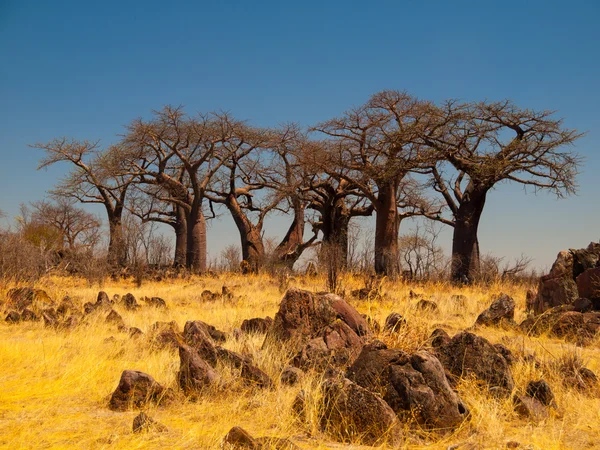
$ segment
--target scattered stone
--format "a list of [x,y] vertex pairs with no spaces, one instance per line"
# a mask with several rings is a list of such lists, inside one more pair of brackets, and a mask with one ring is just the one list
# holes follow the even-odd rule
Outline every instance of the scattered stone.
[[322,385],[322,407],[318,409],[320,414],[319,421],[321,430],[325,432],[333,438],[343,442],[353,441],[360,439],[365,445],[379,445],[389,441],[392,445],[401,441],[402,433],[402,427],[396,415],[390,406],[379,396],[347,379],[338,380],[328,379]]
[[514,408],[518,415],[524,418],[539,422],[549,417],[548,409],[537,399],[525,396],[515,395],[513,398]]
[[140,329],[136,327],[130,327],[128,331],[130,339],[131,338],[140,337],[144,334],[141,329]]
[[400,328],[406,324],[406,319],[398,313],[393,312],[386,318],[384,326],[384,330],[391,332],[398,332]]
[[417,310],[434,312],[433,311],[438,311],[438,306],[436,302],[430,300],[422,299],[417,302],[416,307]]
[[416,293],[412,290],[410,290],[409,293],[409,298],[412,299],[423,298],[423,294],[421,293]]
[[241,326],[241,330],[246,333],[266,333],[273,324],[273,320],[270,316],[265,318],[257,318],[247,319],[243,321]]
[[178,373],[178,383],[181,389],[187,394],[193,394],[198,393],[210,386],[213,386],[219,383],[220,378],[217,372],[204,360],[200,356],[193,348],[186,345],[179,346],[180,365],[180,369]]
[[223,285],[222,288],[221,292],[221,296],[223,299],[230,300],[234,298],[234,294],[233,293],[227,286]]
[[243,365],[247,363],[251,363],[252,361],[251,357],[242,355],[238,353],[224,348],[220,346],[216,346],[215,349],[217,358],[222,362],[236,368],[242,368]]
[[238,450],[247,449],[256,450],[260,449],[260,444],[246,431],[240,427],[235,426],[227,433],[223,440],[222,447],[225,449]]
[[367,322],[354,308],[339,296],[329,293],[315,293],[290,287],[283,298],[278,311],[275,316],[273,325],[267,334],[263,347],[271,343],[275,344],[279,341],[291,341],[297,352],[309,340],[316,336],[323,328],[333,323],[336,319],[340,319],[359,336],[368,336],[370,332]]
[[497,299],[493,301],[489,308],[481,313],[478,317],[475,323],[477,325],[489,326],[510,325],[510,326],[514,325],[514,317],[515,303],[512,298],[505,294],[501,294]]
[[214,293],[209,290],[204,290],[201,294],[201,299],[204,301],[213,301],[217,300],[220,296],[218,293]]
[[98,294],[96,302],[94,305],[95,308],[103,308],[110,309],[112,308],[112,304],[108,296],[105,291],[100,291]]
[[20,312],[27,308],[31,308],[38,310],[47,307],[53,306],[54,302],[44,290],[25,287],[13,288],[7,292],[8,306],[15,309]]
[[431,346],[435,348],[435,347],[439,347],[447,344],[451,339],[449,335],[445,330],[439,328],[434,330],[430,336]]
[[594,305],[592,301],[586,298],[582,298],[580,297],[574,301],[572,305],[573,307],[573,311],[581,313],[585,313],[590,311],[593,309]]
[[110,410],[119,411],[124,411],[133,407],[140,408],[151,402],[159,405],[168,403],[172,398],[172,393],[158,383],[149,375],[139,371],[125,370],[122,374],[118,386],[112,395],[108,406]]
[[156,421],[147,415],[143,412],[139,412],[141,413],[133,419],[133,433],[149,432],[151,431],[160,432],[164,432],[168,431],[166,426]]
[[313,368],[321,370],[331,367],[344,367],[352,363],[359,354],[364,344],[363,339],[356,334],[346,323],[341,320],[337,320],[331,324],[325,327],[319,332],[317,336],[307,342],[293,360],[293,365],[302,368]]
[[152,307],[164,309],[168,308],[167,307],[166,303],[162,298],[158,297],[144,297],[143,299],[146,304]]
[[452,338],[445,344],[435,348],[435,353],[442,364],[450,373],[457,377],[472,375],[487,384],[491,391],[503,395],[507,395],[512,391],[514,384],[508,363],[500,351],[484,338],[469,332],[463,331]]
[[291,366],[287,366],[282,372],[280,378],[282,384],[291,386],[296,385],[300,381],[304,374],[302,370],[296,367]]
[[11,323],[16,323],[20,322],[21,318],[20,314],[16,311],[10,311],[7,315],[5,319],[6,322]]
[[86,302],[83,306],[84,312],[87,315],[93,313],[96,309],[94,305],[90,302]]
[[529,397],[534,398],[541,402],[544,406],[556,406],[555,399],[554,395],[548,383],[544,380],[539,380],[537,381],[530,381],[526,388],[526,395]]
[[346,377],[370,391],[382,393],[384,399],[395,412],[408,418],[414,417],[423,426],[433,429],[450,429],[459,425],[469,414],[466,406],[449,385],[441,363],[435,356],[426,352],[420,352],[410,355],[398,349],[388,349],[386,345],[378,340],[364,347],[356,362],[347,370]]
[[201,321],[188,321],[184,328],[183,336],[186,343],[197,351],[200,357],[208,362],[211,366],[215,367],[217,362],[217,352],[213,341],[208,331],[208,325]]
[[252,364],[246,363],[242,365],[241,378],[248,384],[261,388],[273,388],[273,382],[267,374],[257,367]]
[[120,329],[125,327],[125,324],[123,319],[120,314],[115,311],[116,310],[111,310],[110,312],[105,319],[105,322],[111,324],[115,325]]
[[76,312],[77,310],[72,300],[67,296],[65,297],[64,297],[60,304],[57,308],[56,311],[59,316],[63,317],[63,318],[67,316],[67,314]]
[[34,312],[27,308],[22,311],[21,316],[21,320],[24,321],[39,321],[40,319]]
[[122,302],[124,306],[127,310],[133,311],[137,310],[140,306],[137,302],[136,298],[130,293],[128,293],[122,297]]

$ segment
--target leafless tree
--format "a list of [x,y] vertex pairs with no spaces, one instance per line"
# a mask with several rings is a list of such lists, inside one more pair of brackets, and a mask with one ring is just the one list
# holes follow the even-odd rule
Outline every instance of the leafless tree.
[[206,221],[203,209],[208,184],[234,151],[224,144],[230,137],[237,122],[227,114],[219,113],[199,114],[193,117],[187,115],[180,106],[176,108],[168,106],[159,111],[155,111],[151,120],[147,121],[138,118],[130,124],[123,143],[129,151],[124,163],[141,184],[159,185],[168,192],[171,202],[185,211],[187,230],[187,239],[186,266],[196,272],[206,271]]
[[401,235],[399,239],[399,248],[400,264],[405,268],[408,273],[410,279],[417,280],[422,280],[438,278],[442,278],[447,266],[446,263],[443,250],[437,242],[439,238],[440,228],[436,226],[435,222],[428,221],[423,224],[417,224],[411,232]]
[[409,174],[425,167],[426,156],[422,151],[422,145],[412,138],[414,130],[421,119],[422,103],[403,92],[385,91],[374,95],[365,105],[346,112],[343,116],[317,125],[314,129],[329,137],[326,147],[328,155],[317,155],[316,160],[321,162],[321,170],[340,180],[345,180],[369,200],[376,213],[375,240],[375,272],[380,273],[396,273],[398,269],[398,235],[401,220],[405,217],[420,214],[430,214],[429,206],[425,207],[425,202],[415,205],[413,191],[417,184]]
[[51,193],[58,198],[68,198],[75,199],[83,203],[95,203],[103,205],[107,215],[109,230],[109,238],[108,259],[111,264],[123,266],[126,261],[121,224],[126,195],[132,181],[132,175],[121,175],[104,169],[104,161],[106,154],[100,148],[99,142],[81,141],[73,139],[59,138],[45,144],[41,143],[35,144],[34,148],[44,149],[46,155],[39,163],[38,169],[46,168],[59,162],[70,162],[73,166],[72,170],[59,183]]
[[477,236],[479,223],[489,191],[503,181],[519,183],[534,190],[548,190],[560,197],[576,192],[576,176],[582,159],[569,148],[582,134],[564,127],[560,119],[554,119],[552,111],[535,111],[519,108],[509,101],[496,102],[463,103],[448,101],[439,107],[429,105],[413,136],[417,136],[415,143],[425,145],[437,153],[437,162],[432,168],[432,184],[434,189],[441,194],[452,214],[452,218],[436,217],[441,221],[454,227],[451,270],[453,281],[470,282],[475,278],[479,270],[479,246]]

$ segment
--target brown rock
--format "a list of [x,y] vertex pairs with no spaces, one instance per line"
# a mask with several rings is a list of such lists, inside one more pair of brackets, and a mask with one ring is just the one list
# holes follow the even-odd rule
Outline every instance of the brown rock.
[[556,406],[555,399],[554,395],[548,383],[544,380],[539,380],[535,381],[530,381],[526,388],[526,396],[537,399],[541,403],[546,406]]
[[334,294],[326,293],[315,293],[294,288],[290,288],[285,294],[280,304],[279,310],[275,316],[274,322],[265,339],[265,344],[280,341],[293,341],[297,350],[310,339],[317,335],[323,328],[333,323],[336,319],[340,319],[359,336],[365,336],[371,333],[366,321],[355,309],[340,297]]
[[515,303],[512,298],[505,294],[501,294],[497,299],[493,301],[489,308],[481,313],[478,317],[475,324],[477,325],[492,326],[498,326],[502,324],[514,325],[514,317]]
[[16,323],[20,322],[21,318],[21,315],[16,311],[9,311],[5,319],[6,322],[15,324]]
[[110,312],[105,319],[105,322],[117,326],[118,328],[122,328],[126,326],[121,315],[114,310],[111,310]]
[[222,447],[225,449],[237,450],[238,449],[260,450],[261,446],[249,433],[240,427],[235,426],[231,429],[223,439]]
[[423,299],[422,299],[417,302],[416,307],[417,310],[426,311],[437,311],[438,309],[438,305],[434,301]]
[[594,306],[594,309],[600,309],[600,267],[597,267],[588,269],[579,275],[576,280],[579,296],[591,300]]
[[384,326],[384,330],[391,332],[398,332],[400,328],[406,325],[406,321],[404,317],[403,317],[398,313],[393,312],[386,318]]
[[140,306],[137,302],[136,298],[130,293],[128,293],[122,297],[121,301],[126,309],[132,311],[133,311],[137,310]]
[[515,395],[513,399],[515,410],[521,417],[538,422],[546,419],[549,415],[548,409],[539,401],[537,399],[525,396]]
[[22,311],[21,316],[21,320],[24,321],[39,321],[40,319],[34,312],[27,308],[26,308]]
[[216,371],[204,360],[203,360],[195,349],[186,345],[179,346],[180,365],[180,369],[178,373],[178,383],[181,389],[187,394],[193,394],[198,393],[210,386],[215,386],[220,382],[220,378]]
[[394,412],[382,398],[347,379],[337,380],[329,379],[322,384],[322,405],[319,420],[321,429],[334,439],[344,442],[353,441],[360,439],[365,445],[380,445],[387,441],[393,444],[401,442],[402,432],[400,423]]
[[452,338],[447,344],[435,348],[435,354],[446,369],[456,377],[462,377],[466,375],[473,375],[482,381],[486,382],[491,390],[500,394],[507,395],[512,391],[514,384],[508,363],[502,354],[488,340],[469,332],[463,331]]
[[164,432],[168,431],[167,427],[148,416],[144,412],[140,412],[140,414],[133,419],[133,426],[132,424],[133,433],[149,432],[151,431],[160,432]]
[[273,324],[273,320],[270,316],[265,318],[257,318],[247,319],[243,321],[241,326],[241,330],[246,333],[266,333]]
[[116,411],[124,411],[130,408],[139,408],[143,407],[148,403],[164,404],[169,402],[172,398],[172,394],[158,383],[149,375],[139,371],[125,370],[122,374],[118,385],[111,397],[109,404],[109,409]]
[[257,367],[248,363],[242,364],[241,378],[248,384],[261,388],[266,388],[270,389],[274,386],[272,381],[267,374]]
[[534,303],[534,311],[537,315],[547,310],[562,305],[571,304],[579,296],[577,286],[572,278],[566,276],[554,277],[548,275],[541,278],[539,283],[537,296]]
[[300,381],[304,374],[304,373],[301,369],[291,366],[287,366],[282,372],[280,378],[282,384],[291,386],[296,384]]

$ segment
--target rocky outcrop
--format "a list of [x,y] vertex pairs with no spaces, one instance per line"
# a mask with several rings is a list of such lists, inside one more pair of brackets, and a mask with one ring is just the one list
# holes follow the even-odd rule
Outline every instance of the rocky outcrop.
[[469,414],[466,406],[450,386],[441,363],[434,355],[426,352],[420,352],[410,355],[398,349],[388,349],[384,343],[376,341],[364,347],[359,357],[346,373],[347,378],[370,391],[381,393],[383,398],[400,417],[415,418],[420,425],[430,429],[451,429],[460,424]]
[[109,409],[116,411],[124,411],[131,408],[141,408],[149,403],[162,404],[169,403],[172,399],[172,393],[158,383],[149,375],[139,371],[125,370],[122,374],[118,386],[112,395],[108,405]]
[[501,395],[507,395],[512,391],[514,383],[509,364],[501,351],[484,338],[469,332],[463,331],[435,348],[435,354],[448,372],[457,377],[462,377],[471,375],[487,384],[490,390]]
[[515,325],[514,319],[515,303],[512,298],[505,294],[501,294],[498,298],[493,301],[489,308],[482,312],[478,317],[475,324],[477,325],[490,326],[496,326],[507,325],[511,326]]

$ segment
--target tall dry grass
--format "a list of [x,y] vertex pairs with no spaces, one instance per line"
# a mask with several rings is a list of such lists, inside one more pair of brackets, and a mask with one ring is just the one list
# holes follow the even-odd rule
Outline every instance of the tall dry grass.
[[[335,443],[319,432],[316,414],[310,414],[306,423],[298,423],[291,410],[291,405],[299,390],[304,389],[310,394],[318,391],[319,376],[307,376],[298,387],[286,387],[277,382],[285,361],[286,351],[261,351],[262,336],[247,336],[228,340],[225,347],[253,355],[255,363],[277,381],[275,390],[252,390],[235,383],[236,371],[223,366],[217,368],[232,387],[224,392],[213,393],[196,402],[182,400],[166,407],[147,407],[147,414],[169,427],[168,433],[132,434],[131,425],[136,412],[112,412],[106,407],[124,369],[142,370],[164,385],[175,388],[179,359],[176,351],[150,349],[146,337],[132,338],[104,322],[105,312],[88,317],[84,324],[71,331],[55,331],[44,327],[42,323],[0,324],[0,446],[4,448],[191,448],[204,449],[219,448],[222,438],[233,425],[241,426],[253,435],[288,437],[305,449],[361,448],[358,443]],[[503,343],[516,355],[533,354],[540,364],[518,359],[512,370],[517,390],[523,390],[528,381],[542,377],[550,383],[559,407],[547,420],[537,424],[517,417],[509,401],[492,397],[475,380],[464,380],[457,387],[473,416],[452,434],[436,435],[413,428],[408,430],[404,448],[447,448],[458,443],[463,448],[505,448],[508,440],[541,449],[599,448],[600,438],[600,401],[596,393],[585,393],[563,384],[560,363],[566,359],[582,361],[594,372],[600,373],[600,348],[598,340],[584,348],[545,336],[529,337],[517,331],[483,328],[476,332],[495,343]],[[164,311],[146,307],[132,313],[116,307],[128,326],[135,326],[146,332],[154,322],[175,320],[182,328],[187,320],[203,320],[229,333],[247,318],[275,314],[282,295],[279,280],[263,275],[243,277],[224,273],[217,278],[197,278],[159,283],[148,282],[138,289],[133,282],[107,283],[101,288],[111,295],[130,292],[136,296],[160,296],[170,307]],[[397,335],[379,335],[389,345],[411,351],[427,349],[429,333],[440,326],[452,334],[473,325],[478,314],[489,305],[494,294],[505,292],[517,301],[517,321],[524,319],[525,287],[506,284],[459,289],[442,283],[414,286],[384,281],[379,297],[362,301],[346,297],[362,313],[367,313],[382,324],[390,311],[400,312],[409,324]],[[99,288],[90,288],[85,281],[71,278],[45,278],[36,285],[56,300],[68,295],[78,303],[94,302]],[[225,283],[235,293],[236,300],[202,301],[200,295],[205,288],[218,292]],[[311,290],[325,290],[325,278],[291,278],[288,284]],[[417,298],[408,298],[410,289],[438,303],[439,311],[421,311],[416,308]],[[347,291],[364,286],[363,278],[344,275],[343,286]],[[463,306],[451,298],[456,294],[467,296]]]

